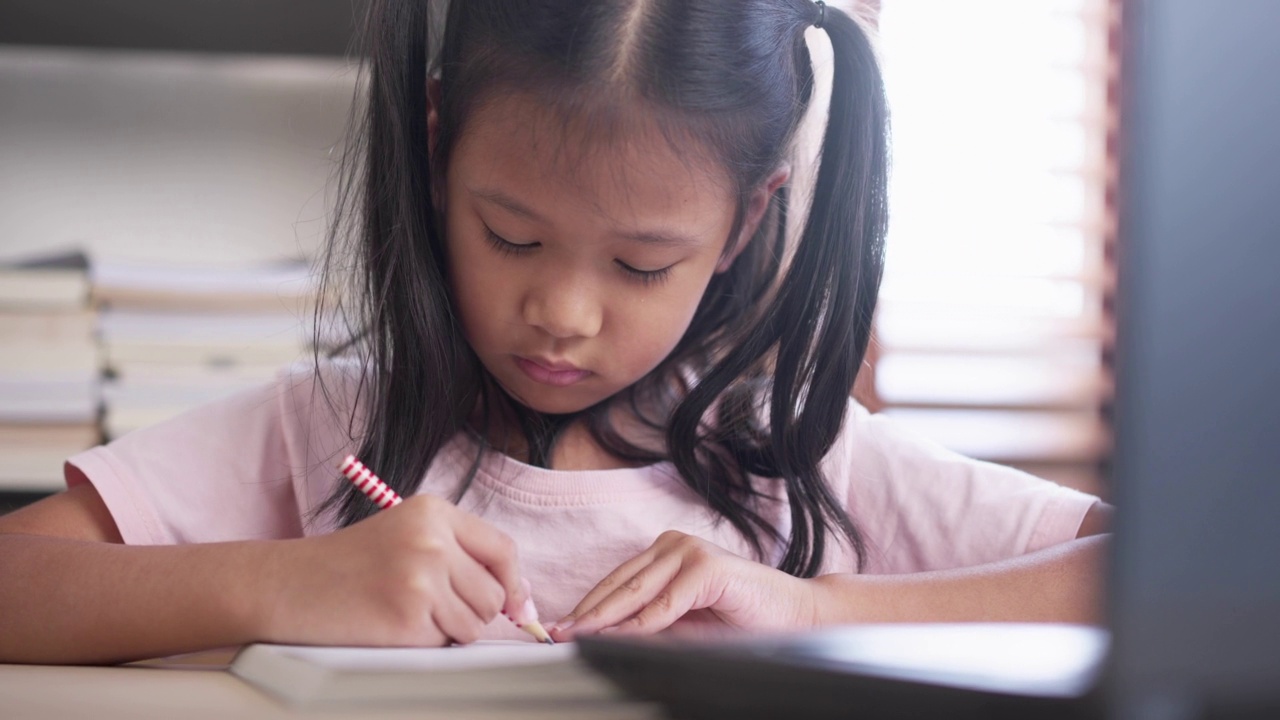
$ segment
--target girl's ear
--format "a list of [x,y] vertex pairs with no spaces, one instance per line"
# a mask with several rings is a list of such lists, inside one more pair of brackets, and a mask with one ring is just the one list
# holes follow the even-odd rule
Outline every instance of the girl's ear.
[[[437,141],[439,137],[439,114],[438,110],[442,94],[442,86],[439,78],[429,78],[426,86],[427,105],[428,158],[434,174]],[[445,206],[442,183],[433,182],[431,183],[432,193],[432,200],[435,208],[442,211]]]
[[726,250],[717,265],[715,272],[722,273],[728,270],[754,236],[765,214],[774,195],[790,178],[791,168],[789,163],[782,163],[764,183],[756,188],[750,196],[742,226],[736,238],[726,246]]
[[438,109],[441,98],[441,82],[439,78],[428,78],[426,91],[428,109],[427,116],[427,124],[429,151],[434,154],[439,131],[439,118]]

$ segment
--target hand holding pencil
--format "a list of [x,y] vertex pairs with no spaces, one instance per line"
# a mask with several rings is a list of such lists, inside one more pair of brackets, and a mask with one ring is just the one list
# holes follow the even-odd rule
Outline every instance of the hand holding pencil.
[[[539,621],[529,584],[525,579],[519,578],[516,584],[517,589],[512,587],[510,572],[504,584],[507,596],[501,612],[518,627],[535,637],[538,641],[548,644],[555,644]],[[348,455],[339,468],[343,475],[383,510],[399,505],[403,500],[376,475],[353,456]],[[492,568],[485,567],[495,579],[503,580],[494,574]],[[478,539],[472,539],[473,546],[484,544]],[[479,526],[484,524],[472,518]],[[459,514],[469,518],[464,512]],[[522,597],[517,603],[512,601]],[[474,609],[475,603],[469,603]]]

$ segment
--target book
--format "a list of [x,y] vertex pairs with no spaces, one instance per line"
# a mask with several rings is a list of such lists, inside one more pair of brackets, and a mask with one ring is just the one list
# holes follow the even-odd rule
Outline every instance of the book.
[[95,346],[93,335],[95,331],[96,314],[84,306],[58,310],[17,308],[0,302],[0,338],[4,341],[0,352],[17,354],[20,350],[29,349],[32,344],[53,345],[64,348],[92,350]]
[[272,380],[280,369],[309,356],[311,332],[310,309],[315,303],[315,285],[308,262],[304,260],[232,267],[208,267],[170,264],[132,264],[109,260],[95,261],[91,267],[94,300],[100,308],[98,328],[104,364],[109,375],[103,386],[103,430],[108,441],[252,386]]
[[96,421],[100,399],[100,382],[95,372],[37,373],[24,373],[16,375],[0,368],[0,422],[13,423],[25,422],[42,425],[53,423],[79,424]]
[[100,431],[96,422],[68,423],[34,423],[30,422],[12,423],[0,421],[0,456],[5,459],[0,465],[0,490],[26,492],[54,492],[64,489],[63,465],[67,458],[100,442]]
[[87,275],[87,259],[84,253],[73,250],[17,260],[0,262],[0,307],[27,310],[71,309],[82,308],[87,304],[89,293],[89,283]]
[[292,363],[306,350],[311,332],[310,323],[290,312],[226,312],[117,308],[110,308],[102,313],[99,329],[108,366],[115,370],[130,364],[146,364],[155,366],[228,368],[247,365],[283,366]]
[[589,669],[577,657],[572,643],[549,646],[540,643],[509,641],[482,641],[468,645],[437,648],[373,648],[251,644],[240,651],[231,662],[230,672],[290,706],[303,707],[428,701],[433,705],[446,704],[561,701],[568,702],[615,701],[623,697],[613,684]]
[[145,265],[103,260],[94,261],[90,269],[93,299],[98,304],[112,307],[167,309],[177,307],[188,310],[235,312],[288,312],[297,317],[304,316],[314,301],[315,289],[309,262],[302,259],[274,264],[227,268],[155,264]]
[[98,443],[100,434],[97,424],[100,402],[101,355],[95,337],[96,314],[88,303],[87,256],[79,251],[53,251],[42,255],[0,262],[0,457],[0,491],[41,492],[63,490],[63,464],[66,458]]
[[262,368],[262,377],[199,368],[189,371],[191,375],[183,376],[178,369],[134,373],[109,379],[102,384],[102,395],[104,407],[103,428],[105,436],[110,439],[118,438],[134,430],[159,423],[190,410],[270,381],[278,367]]

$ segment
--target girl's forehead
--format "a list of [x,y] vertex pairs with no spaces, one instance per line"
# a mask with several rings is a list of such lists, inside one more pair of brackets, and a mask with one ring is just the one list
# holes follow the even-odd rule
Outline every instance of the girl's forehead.
[[470,113],[451,156],[450,174],[457,173],[468,187],[502,188],[590,205],[610,214],[626,209],[683,214],[734,212],[736,197],[724,172],[695,140],[667,132],[657,123],[638,115],[607,123],[596,113],[571,116],[539,103],[536,96],[513,94],[485,102]]
[[467,118],[451,161],[500,163],[509,170],[518,168],[528,179],[586,190],[616,185],[620,191],[635,191],[637,185],[656,183],[671,187],[693,186],[730,200],[736,195],[725,171],[704,145],[682,128],[663,123],[642,109],[607,105],[562,109],[530,94],[507,94],[480,104]]

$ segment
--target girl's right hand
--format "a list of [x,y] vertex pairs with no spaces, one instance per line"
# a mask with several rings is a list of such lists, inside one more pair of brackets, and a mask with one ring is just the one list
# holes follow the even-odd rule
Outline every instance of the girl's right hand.
[[281,542],[269,584],[277,590],[268,600],[265,640],[278,643],[387,646],[431,646],[473,642],[500,611],[513,616],[528,595],[527,584],[522,587],[514,542],[499,530],[441,498],[419,494],[351,526],[326,535]]

